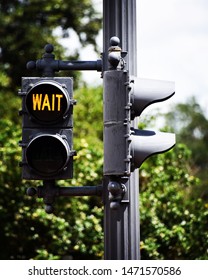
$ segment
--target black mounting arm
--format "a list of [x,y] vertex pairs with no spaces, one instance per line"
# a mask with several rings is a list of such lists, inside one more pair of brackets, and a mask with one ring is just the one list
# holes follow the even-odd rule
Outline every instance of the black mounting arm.
[[99,72],[103,71],[102,70],[102,61],[103,60],[99,59],[95,61],[67,61],[55,60],[55,55],[52,53],[54,49],[53,45],[49,44],[47,44],[44,49],[45,49],[45,53],[43,55],[42,59],[40,59],[36,61],[29,61],[27,64],[27,69],[32,70],[36,69],[41,71],[43,76],[54,76],[54,72],[57,72],[61,70],[95,70]]
[[45,211],[49,214],[53,213],[54,209],[53,205],[57,197],[62,196],[66,197],[71,196],[101,196],[102,198],[102,186],[90,186],[70,187],[60,187],[56,185],[54,180],[44,180],[43,182],[43,186],[39,186],[38,188],[31,187],[27,189],[27,195],[32,196],[38,195],[37,196],[37,197],[42,198],[45,204]]

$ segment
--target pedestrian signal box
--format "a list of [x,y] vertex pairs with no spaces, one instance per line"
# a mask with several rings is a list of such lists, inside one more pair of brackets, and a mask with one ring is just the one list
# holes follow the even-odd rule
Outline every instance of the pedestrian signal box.
[[22,78],[22,87],[20,93],[19,93],[22,98],[22,110],[20,111],[22,116],[22,140],[20,144],[22,147],[22,160],[21,164],[22,168],[22,178],[27,179],[45,180],[54,179],[63,179],[72,178],[73,174],[73,156],[75,155],[75,151],[73,151],[73,106],[75,102],[73,99],[73,78]]

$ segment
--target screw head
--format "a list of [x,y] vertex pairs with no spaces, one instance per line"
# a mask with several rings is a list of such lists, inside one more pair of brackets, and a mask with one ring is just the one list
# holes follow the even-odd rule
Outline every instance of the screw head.
[[114,197],[115,196],[119,194],[120,194],[121,190],[121,184],[115,181],[110,181],[108,185],[108,189],[111,193]]
[[37,194],[37,190],[33,187],[29,187],[26,192],[28,196],[33,196]]
[[110,209],[115,210],[119,209],[120,205],[121,204],[117,201],[114,201],[110,202]]
[[52,205],[48,204],[46,204],[45,207],[45,212],[48,214],[52,214],[54,211],[54,207]]

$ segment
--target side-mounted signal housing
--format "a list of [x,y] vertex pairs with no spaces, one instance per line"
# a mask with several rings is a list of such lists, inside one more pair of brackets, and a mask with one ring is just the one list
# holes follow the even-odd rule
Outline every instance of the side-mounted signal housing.
[[129,85],[130,87],[130,101],[132,105],[131,108],[131,119],[133,119],[138,116],[140,116],[143,110],[151,104],[164,101],[172,97],[175,93],[175,86],[174,82],[168,81],[145,79],[135,77],[131,77]]
[[73,156],[75,155],[75,151],[73,151],[73,106],[75,102],[73,99],[73,78],[47,78],[31,77],[29,78],[22,78],[22,87],[19,94],[22,98],[22,109],[20,113],[22,116],[22,140],[20,144],[22,147],[22,160],[21,164],[22,168],[22,178],[30,180],[31,179],[35,180],[62,179],[72,178],[73,174]]
[[140,167],[144,160],[151,155],[164,152],[172,148],[175,144],[175,134],[145,130],[141,130],[131,127],[131,120],[140,115],[145,108],[150,105],[157,102],[163,101],[171,97],[175,93],[174,84],[173,82],[160,81],[155,80],[141,79],[135,77],[130,78],[127,71],[112,70],[104,72],[104,175],[111,176],[129,176],[131,172]]

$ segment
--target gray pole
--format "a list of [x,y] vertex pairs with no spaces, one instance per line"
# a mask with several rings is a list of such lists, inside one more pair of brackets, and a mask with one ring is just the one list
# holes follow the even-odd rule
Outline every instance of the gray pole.
[[[139,186],[138,169],[130,177],[126,183],[127,189],[127,194],[126,199],[123,199],[121,203],[120,208],[116,210],[110,209],[110,204],[108,196],[108,178],[104,176],[104,197],[105,202],[104,225],[104,232],[105,238],[104,242],[105,250],[105,259],[126,260],[135,260],[140,259],[140,251],[139,247],[140,241],[139,214]],[[125,59],[127,63],[127,67],[130,75],[137,75],[136,35],[136,0],[103,0],[103,69],[105,72],[108,68],[108,52],[110,37],[117,36],[120,40],[120,45],[123,51],[127,51],[128,55]],[[135,122],[133,125],[136,126]]]

